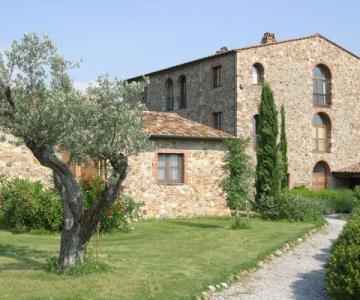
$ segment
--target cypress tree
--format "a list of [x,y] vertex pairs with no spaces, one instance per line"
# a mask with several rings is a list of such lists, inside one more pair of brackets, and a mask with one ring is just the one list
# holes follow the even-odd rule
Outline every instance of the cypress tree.
[[288,168],[287,147],[287,140],[285,126],[285,109],[283,104],[281,107],[281,125],[280,140],[280,144],[279,148],[281,156],[282,165],[281,184],[281,188],[287,188],[288,186]]
[[279,166],[279,160],[277,140],[278,134],[278,126],[277,113],[272,90],[269,84],[265,83],[262,88],[261,101],[259,108],[259,140],[256,153],[257,155],[256,178],[256,200],[258,208],[261,210],[261,208],[266,209],[260,202],[265,197],[275,197],[280,189]]

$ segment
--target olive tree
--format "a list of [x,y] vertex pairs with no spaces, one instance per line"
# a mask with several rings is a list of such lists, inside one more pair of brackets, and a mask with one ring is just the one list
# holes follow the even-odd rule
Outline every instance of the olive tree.
[[[128,83],[101,75],[94,85],[90,87],[85,95],[74,89],[69,73],[70,69],[77,67],[59,55],[55,46],[46,35],[25,34],[21,40],[13,42],[11,48],[0,54],[0,129],[18,138],[33,154],[41,165],[49,168],[53,171],[55,184],[61,193],[64,221],[59,254],[59,263],[64,269],[83,262],[87,246],[97,224],[118,196],[119,191],[125,178],[128,165],[128,157],[136,154],[150,145],[147,133],[143,131],[142,124],[144,109],[141,103],[141,97],[146,81],[138,83]],[[70,170],[70,164],[90,162],[97,162],[101,161],[108,165],[109,172],[103,192],[91,207],[85,210],[83,196],[78,182]],[[69,158],[65,161],[60,153],[66,153]]]

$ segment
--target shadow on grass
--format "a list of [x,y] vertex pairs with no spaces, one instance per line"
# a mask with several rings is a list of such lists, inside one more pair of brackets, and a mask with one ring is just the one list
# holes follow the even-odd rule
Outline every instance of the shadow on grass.
[[210,224],[199,223],[187,221],[173,221],[173,223],[178,225],[190,227],[195,227],[203,229],[210,229],[219,228],[223,228],[223,226],[222,225]]
[[10,263],[0,264],[0,271],[11,270],[28,270],[30,269],[35,270],[44,268],[45,264],[38,261],[37,259],[41,259],[43,260],[48,257],[49,254],[47,252],[34,249],[24,246],[15,246],[7,244],[5,245],[0,245],[0,257],[3,257],[13,259],[17,261]]

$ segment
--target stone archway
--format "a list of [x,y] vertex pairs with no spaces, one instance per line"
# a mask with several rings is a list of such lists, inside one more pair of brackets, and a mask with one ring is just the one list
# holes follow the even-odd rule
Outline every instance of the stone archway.
[[330,169],[327,163],[323,161],[320,161],[314,166],[312,174],[312,189],[315,190],[325,189],[327,187],[328,183],[328,178],[330,173]]

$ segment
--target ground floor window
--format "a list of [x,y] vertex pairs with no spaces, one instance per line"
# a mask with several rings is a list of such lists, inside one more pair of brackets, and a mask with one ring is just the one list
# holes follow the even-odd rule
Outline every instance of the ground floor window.
[[327,178],[329,174],[329,169],[328,165],[324,162],[319,162],[314,166],[313,170],[312,179],[312,189],[317,190],[321,189],[325,189],[327,186]]
[[184,183],[184,155],[182,154],[159,153],[158,156],[157,168],[158,166],[157,175],[158,183],[169,184],[177,184]]

